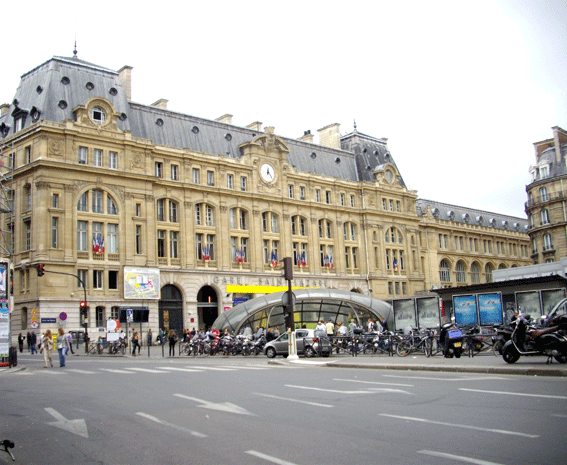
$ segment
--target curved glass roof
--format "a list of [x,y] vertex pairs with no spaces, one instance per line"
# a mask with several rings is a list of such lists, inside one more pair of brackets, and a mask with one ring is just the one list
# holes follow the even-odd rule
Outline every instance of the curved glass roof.
[[[294,322],[296,328],[303,327],[314,328],[319,320],[327,321],[331,319],[336,326],[339,322],[346,325],[353,319],[359,326],[365,326],[368,318],[375,320],[382,317],[388,322],[389,327],[393,327],[394,319],[394,313],[391,305],[383,301],[357,293],[330,289],[300,289],[292,291],[296,297],[294,309]],[[285,330],[284,325],[282,298],[285,291],[269,294],[248,301],[238,305],[220,315],[212,325],[221,331],[226,329],[235,334],[243,333],[246,328],[254,330],[258,327],[268,328],[277,327],[281,330]]]

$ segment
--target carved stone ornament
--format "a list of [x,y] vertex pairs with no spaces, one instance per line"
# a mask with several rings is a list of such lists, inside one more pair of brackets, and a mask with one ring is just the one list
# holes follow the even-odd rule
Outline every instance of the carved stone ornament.
[[61,156],[63,153],[64,145],[63,141],[62,141],[58,139],[51,139],[49,142],[49,155],[54,156]]

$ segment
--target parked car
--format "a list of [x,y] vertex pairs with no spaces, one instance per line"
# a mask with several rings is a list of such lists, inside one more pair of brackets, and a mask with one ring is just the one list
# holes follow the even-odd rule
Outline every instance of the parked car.
[[[327,337],[319,337],[313,329],[299,329],[295,331],[297,351],[298,356],[302,354],[308,357],[311,357],[320,354],[328,358],[332,351],[332,347],[330,341]],[[289,336],[287,332],[283,332],[278,338],[267,343],[264,348],[264,352],[267,357],[273,358],[279,355],[286,357],[288,356],[288,350]]]

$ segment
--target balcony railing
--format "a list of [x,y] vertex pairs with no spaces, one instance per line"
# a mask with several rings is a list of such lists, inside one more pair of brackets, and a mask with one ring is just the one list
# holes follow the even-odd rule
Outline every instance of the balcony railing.
[[525,209],[531,208],[548,202],[557,201],[563,200],[567,198],[567,192],[558,192],[556,193],[551,193],[546,195],[540,196],[535,196],[526,202],[525,203]]

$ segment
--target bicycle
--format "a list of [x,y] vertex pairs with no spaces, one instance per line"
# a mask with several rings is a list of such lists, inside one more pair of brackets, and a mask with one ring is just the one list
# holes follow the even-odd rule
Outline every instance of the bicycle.
[[423,352],[426,357],[430,357],[432,353],[432,344],[433,334],[429,329],[424,333],[420,334],[415,331],[413,331],[397,345],[396,351],[398,355],[403,357],[408,355],[413,352]]
[[116,341],[113,343],[109,344],[109,354],[118,354],[119,352],[123,355],[125,355],[126,349],[126,345],[124,341],[120,339],[120,342]]

